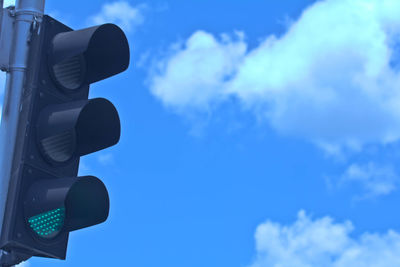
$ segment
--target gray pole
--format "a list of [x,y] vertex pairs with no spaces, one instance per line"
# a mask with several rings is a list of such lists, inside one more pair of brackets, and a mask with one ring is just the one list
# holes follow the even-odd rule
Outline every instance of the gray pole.
[[29,40],[31,32],[31,28],[34,23],[40,23],[43,16],[44,10],[45,0],[16,0],[15,21],[12,36],[12,49],[10,55],[10,60],[7,75],[5,93],[3,105],[2,118],[0,128],[0,225],[1,230],[3,221],[7,196],[8,192],[8,187],[12,172],[12,160],[14,157],[14,148],[17,142],[16,137],[17,130],[20,112],[20,108],[24,89],[24,82],[27,65],[28,54],[29,50]]
[[[2,18],[3,12],[0,12],[0,35],[1,37],[1,30],[2,22]],[[0,0],[0,11],[3,9],[4,4],[4,0]]]

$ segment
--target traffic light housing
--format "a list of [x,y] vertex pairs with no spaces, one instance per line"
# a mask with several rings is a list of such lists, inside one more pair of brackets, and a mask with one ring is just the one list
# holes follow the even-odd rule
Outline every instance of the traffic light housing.
[[109,198],[106,187],[99,178],[91,176],[77,177],[80,157],[117,144],[120,136],[120,121],[117,111],[110,101],[103,98],[88,99],[90,84],[110,77],[126,70],[129,65],[129,46],[125,34],[117,25],[106,24],[76,31],[48,16],[44,16],[40,27],[33,30],[30,42],[30,52],[17,132],[17,144],[15,148],[10,182],[8,186],[7,200],[1,232],[0,248],[7,252],[19,253],[23,255],[65,259],[69,232],[104,222],[108,218],[109,206]]

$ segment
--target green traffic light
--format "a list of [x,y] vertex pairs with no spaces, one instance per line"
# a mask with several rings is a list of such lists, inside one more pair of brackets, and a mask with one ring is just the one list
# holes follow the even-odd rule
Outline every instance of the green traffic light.
[[64,224],[65,216],[65,208],[60,208],[53,210],[33,216],[28,219],[30,226],[36,234],[43,238],[47,238],[47,239],[55,237],[61,230]]

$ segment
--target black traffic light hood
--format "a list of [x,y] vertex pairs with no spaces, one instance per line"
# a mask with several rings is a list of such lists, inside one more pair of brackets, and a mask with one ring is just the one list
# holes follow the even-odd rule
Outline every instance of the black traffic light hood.
[[113,24],[104,24],[102,25],[74,31],[63,32],[56,35],[53,39],[49,58],[51,66],[70,60],[72,58],[83,55],[86,66],[86,73],[85,82],[89,84],[99,81],[125,71],[129,67],[130,56],[129,45],[126,37],[122,30],[117,26]]

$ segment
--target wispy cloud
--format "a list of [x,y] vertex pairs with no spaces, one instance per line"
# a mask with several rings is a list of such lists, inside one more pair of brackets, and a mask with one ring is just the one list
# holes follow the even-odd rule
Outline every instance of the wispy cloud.
[[113,154],[109,153],[103,153],[98,156],[98,162],[103,165],[108,165],[114,162],[114,158]]
[[110,3],[103,5],[101,11],[97,14],[93,16],[89,19],[89,23],[93,24],[114,23],[118,25],[126,31],[133,31],[136,27],[144,22],[143,12],[146,6],[144,4],[135,6],[126,1],[119,1]]
[[383,195],[387,195],[391,193],[397,189],[400,179],[393,166],[387,165],[380,166],[372,162],[362,165],[354,164],[350,165],[341,178],[340,183],[357,185],[361,187],[364,192],[361,198],[368,198],[375,197]]
[[286,267],[345,267],[364,266],[385,267],[400,266],[400,234],[391,230],[384,234],[377,234],[365,233],[356,238],[351,235],[354,228],[351,222],[337,223],[330,217],[325,217],[313,220],[302,210],[298,215],[297,221],[290,225],[283,225],[269,221],[260,225],[257,229],[255,236],[257,253],[254,262],[248,267],[269,267],[273,266]]
[[273,35],[267,36],[259,46],[248,52],[244,36],[229,39],[226,35],[220,38],[203,31],[197,31],[182,44],[178,44],[167,56],[158,62],[157,69],[150,74],[150,85],[152,93],[167,106],[183,114],[189,109],[207,111],[231,97],[238,98],[245,108],[254,111],[257,117],[265,120],[282,134],[300,137],[312,141],[328,152],[338,154],[342,149],[359,150],[366,144],[372,143],[385,144],[400,140],[400,73],[393,63],[396,59],[395,47],[400,41],[400,0],[327,0],[317,2],[305,10],[298,20],[291,23],[286,33],[279,38]]

